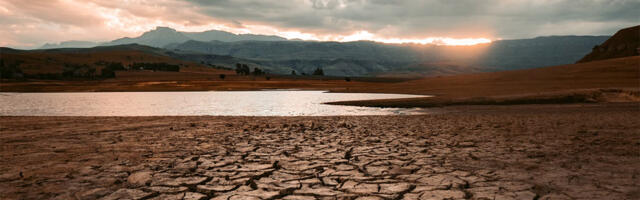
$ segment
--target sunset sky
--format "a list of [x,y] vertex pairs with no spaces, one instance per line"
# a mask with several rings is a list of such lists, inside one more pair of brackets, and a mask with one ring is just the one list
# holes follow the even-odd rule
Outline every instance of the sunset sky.
[[276,35],[292,39],[345,41],[362,40],[371,40],[383,42],[415,42],[424,43],[443,42],[447,44],[466,44],[491,40],[525,38],[549,35],[610,35],[620,28],[636,25],[640,22],[640,0],[538,0],[534,1],[490,0],[485,1],[471,0],[448,1],[444,0],[399,0],[395,1],[375,0],[203,0],[0,0],[0,45],[18,48],[35,48],[43,44],[72,40],[107,41],[123,37],[134,37],[157,26],[167,26],[182,31],[222,30],[237,33],[246,33]]

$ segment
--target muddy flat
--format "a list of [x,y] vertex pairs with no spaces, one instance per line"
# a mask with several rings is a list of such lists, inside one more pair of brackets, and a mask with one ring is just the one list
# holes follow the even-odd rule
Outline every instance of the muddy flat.
[[618,103],[614,104],[595,104],[449,107],[430,115],[412,116],[286,117],[0,117],[1,144],[0,159],[0,199],[303,199],[577,199],[636,199],[640,197],[640,155],[640,125],[637,120],[640,110],[638,103]]

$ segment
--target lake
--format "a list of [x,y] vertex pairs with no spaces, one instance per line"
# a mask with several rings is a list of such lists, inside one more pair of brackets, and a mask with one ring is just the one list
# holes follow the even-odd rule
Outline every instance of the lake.
[[326,102],[356,100],[425,97],[420,95],[388,94],[358,93],[329,93],[321,91],[280,90],[274,91],[214,91],[192,92],[97,92],[75,93],[0,93],[0,115],[5,116],[189,116],[200,115],[223,116],[323,116],[346,115],[396,115],[419,114],[425,113],[425,109],[382,108],[330,105],[322,104]]

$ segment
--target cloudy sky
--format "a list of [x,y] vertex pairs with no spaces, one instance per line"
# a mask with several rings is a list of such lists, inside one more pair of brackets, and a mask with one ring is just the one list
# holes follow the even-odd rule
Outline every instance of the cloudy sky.
[[420,41],[431,41],[435,38],[449,39],[452,43],[468,40],[473,41],[525,38],[547,35],[610,35],[621,28],[640,24],[640,0],[437,0],[225,0],[0,0],[0,45],[21,48],[37,47],[45,43],[72,40],[107,41],[126,36],[134,37],[157,26],[167,26],[182,31],[201,31],[215,29],[238,33],[268,34],[301,39],[345,41],[366,39],[387,42]]

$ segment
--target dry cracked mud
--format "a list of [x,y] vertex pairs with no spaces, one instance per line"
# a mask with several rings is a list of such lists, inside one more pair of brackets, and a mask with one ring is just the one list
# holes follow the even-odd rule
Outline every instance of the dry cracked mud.
[[0,199],[299,199],[639,199],[640,133],[638,104],[593,104],[589,105],[503,106],[475,106],[450,108],[436,114],[416,116],[301,117],[0,117],[0,142],[2,146],[0,169]]

